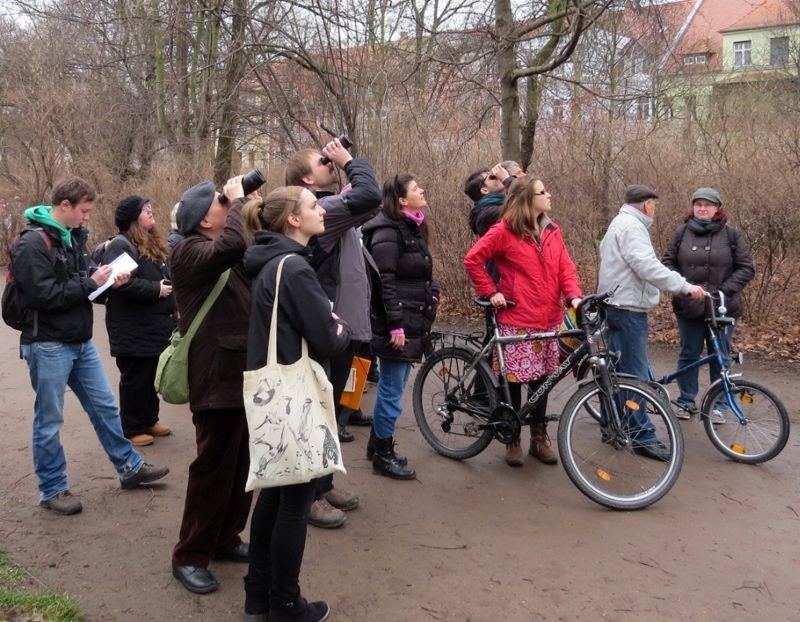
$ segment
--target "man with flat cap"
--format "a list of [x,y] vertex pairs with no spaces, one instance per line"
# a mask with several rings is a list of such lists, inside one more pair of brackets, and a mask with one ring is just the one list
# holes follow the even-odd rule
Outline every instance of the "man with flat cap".
[[[643,185],[631,185],[626,188],[623,205],[611,223],[600,245],[600,266],[598,278],[598,292],[605,292],[617,287],[612,301],[619,306],[607,308],[608,336],[608,349],[621,353],[616,371],[633,375],[643,380],[648,380],[648,310],[659,303],[659,291],[668,291],[674,294],[682,293],[698,299],[704,297],[704,289],[690,283],[680,274],[664,266],[656,256],[648,230],[652,225],[658,196],[653,189]],[[632,413],[632,429],[635,429],[636,452],[655,460],[668,461],[670,452],[656,437],[654,426],[643,409]]]
[[188,591],[200,594],[216,591],[218,583],[207,567],[212,559],[245,563],[249,561],[249,547],[240,538],[248,517],[252,495],[244,491],[249,464],[248,431],[242,396],[243,371],[246,365],[246,345],[250,304],[250,285],[242,261],[247,244],[241,211],[244,201],[240,176],[227,181],[222,194],[218,193],[213,182],[207,181],[196,185],[183,193],[177,213],[177,226],[184,238],[173,247],[170,254],[170,266],[181,332],[185,333],[217,282],[227,273],[226,283],[193,338],[189,358],[190,409],[196,432],[197,456],[190,466],[185,504],[179,539],[173,551],[172,572]]

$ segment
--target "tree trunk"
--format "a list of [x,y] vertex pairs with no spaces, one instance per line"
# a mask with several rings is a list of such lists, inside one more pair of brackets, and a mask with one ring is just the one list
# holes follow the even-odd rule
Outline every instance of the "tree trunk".
[[239,86],[246,63],[246,52],[244,46],[247,15],[247,0],[234,0],[234,10],[232,20],[232,30],[231,53],[223,93],[224,103],[222,109],[217,142],[217,148],[214,163],[214,181],[221,187],[231,174],[235,150],[235,144],[238,116]]
[[516,68],[516,42],[513,37],[513,14],[510,0],[495,0],[497,40],[497,67],[500,80],[501,120],[501,150],[503,159],[520,160],[520,133],[519,100],[517,81],[513,74]]

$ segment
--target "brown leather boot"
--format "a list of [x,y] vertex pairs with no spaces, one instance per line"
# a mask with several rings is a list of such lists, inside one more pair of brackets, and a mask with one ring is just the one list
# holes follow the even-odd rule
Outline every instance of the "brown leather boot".
[[505,461],[509,466],[520,467],[523,465],[524,461],[523,453],[519,439],[514,443],[506,445],[506,450]]
[[547,433],[546,422],[542,422],[531,423],[531,438],[529,454],[545,464],[557,464],[558,460],[556,452],[552,449],[550,439]]

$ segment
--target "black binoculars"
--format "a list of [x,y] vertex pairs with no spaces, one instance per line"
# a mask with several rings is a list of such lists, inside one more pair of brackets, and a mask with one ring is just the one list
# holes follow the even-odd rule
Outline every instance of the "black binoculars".
[[262,186],[267,181],[258,169],[254,169],[243,176],[241,182],[243,191],[245,195],[248,195]]
[[[346,134],[342,134],[337,137],[340,142],[345,149],[350,149],[353,145],[353,143]],[[326,165],[332,161],[328,157],[323,155],[320,161],[321,164]]]

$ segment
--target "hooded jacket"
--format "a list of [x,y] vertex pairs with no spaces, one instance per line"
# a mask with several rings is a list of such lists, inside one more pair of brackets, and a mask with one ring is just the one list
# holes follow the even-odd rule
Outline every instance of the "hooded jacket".
[[85,249],[87,231],[83,228],[68,230],[52,219],[48,205],[25,210],[25,216],[34,227],[40,227],[51,240],[51,250],[40,234],[30,233],[22,234],[11,255],[14,276],[25,305],[31,312],[26,315],[20,339],[23,344],[47,341],[67,343],[81,343],[91,339],[93,332],[93,310],[87,296],[98,287],[89,276],[88,262]]
[[[539,243],[528,235],[521,237],[513,232],[505,221],[498,222],[470,249],[464,260],[464,264],[479,296],[486,297],[498,291],[508,299],[515,302],[517,306],[503,308],[497,312],[498,321],[504,324],[519,327],[547,330],[559,325],[563,319],[564,302],[582,295],[575,265],[568,253],[559,226],[548,220],[542,225]],[[500,275],[499,286],[495,285],[484,267],[488,259],[493,259]]]
[[[372,339],[373,351],[379,356],[392,360],[419,361],[425,352],[425,343],[435,317],[439,296],[439,287],[432,275],[432,258],[418,225],[407,219],[391,220],[381,213],[362,227],[366,246],[380,271],[374,281],[371,302]],[[396,350],[390,346],[390,330],[403,328],[406,340],[403,350]]]
[[[112,356],[137,357],[154,357],[159,355],[169,343],[171,334],[176,324],[174,316],[174,295],[160,298],[161,279],[169,279],[169,272],[165,264],[158,265],[145,257],[139,255],[133,258],[137,260],[138,268],[132,274],[128,283],[110,291],[106,304],[106,323]],[[132,252],[133,243],[125,232],[111,241],[106,249],[103,262],[108,264],[124,252]]]
[[[691,219],[676,228],[674,235],[662,258],[662,262],[665,266],[682,274],[690,283],[702,286],[707,292],[721,291],[725,292],[728,315],[735,318],[741,317],[741,290],[753,279],[755,272],[753,260],[748,243],[740,231],[729,226],[724,219],[705,224]],[[685,294],[673,295],[672,306],[676,314],[687,319],[699,319],[705,316],[705,300],[693,300]]]
[[[350,328],[342,321],[337,322],[332,316],[330,302],[308,260],[311,251],[285,235],[271,232],[258,232],[255,236],[255,244],[245,252],[245,268],[252,281],[252,293],[247,352],[247,370],[257,369],[266,364],[271,320],[274,302],[277,271],[281,258],[292,254],[284,263],[278,300],[277,333],[277,356],[279,364],[291,364],[301,357],[301,337],[308,342],[310,356],[321,364],[346,349],[350,340]],[[337,335],[338,324],[343,324],[342,335]]]
[[617,287],[613,299],[614,303],[628,310],[644,312],[659,303],[660,291],[668,291],[674,294],[690,292],[692,286],[684,277],[662,264],[655,253],[648,229],[653,224],[653,219],[634,207],[626,204],[621,207],[619,213],[612,221],[600,245],[600,265],[598,277],[598,292],[605,293]]
[[324,217],[325,231],[311,241],[312,262],[324,290],[334,304],[333,311],[350,325],[354,341],[369,341],[371,334],[369,313],[370,283],[365,264],[368,259],[364,255],[359,237],[355,229],[372,218],[380,207],[382,195],[372,168],[364,157],[355,157],[344,166],[350,183],[338,194],[317,192],[318,203],[327,211]]

